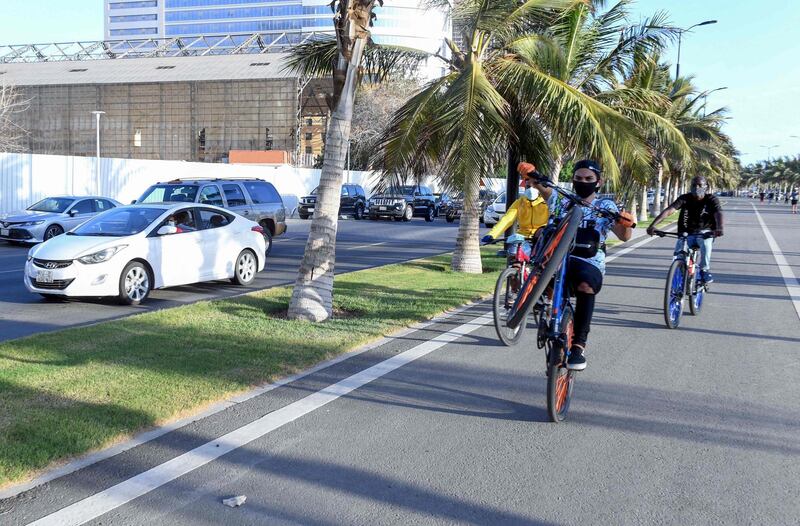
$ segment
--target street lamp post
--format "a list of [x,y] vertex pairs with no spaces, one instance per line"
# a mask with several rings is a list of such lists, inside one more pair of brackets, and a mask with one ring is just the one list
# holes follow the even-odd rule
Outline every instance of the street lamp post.
[[767,161],[771,161],[771,151],[774,147],[775,148],[779,147],[779,145],[772,145],[768,146],[764,145],[759,146],[762,148],[766,148],[768,153],[767,154]]
[[101,176],[100,171],[100,121],[101,115],[105,115],[105,111],[96,110],[91,112],[96,118],[96,163],[95,178],[96,176],[95,187],[96,193],[99,193]]
[[677,28],[678,36],[678,53],[676,65],[676,81],[680,76],[680,61],[681,45],[682,37],[683,33],[688,32],[692,29],[696,27],[714,24],[716,24],[718,20],[708,20],[689,27],[690,28],[685,29]]

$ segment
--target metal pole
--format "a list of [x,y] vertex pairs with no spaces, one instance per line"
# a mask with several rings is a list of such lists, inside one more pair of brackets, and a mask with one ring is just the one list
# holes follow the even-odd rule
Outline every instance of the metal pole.
[[348,141],[347,158],[347,182],[350,183],[351,177],[350,165],[351,145],[351,141]]
[[100,120],[101,116],[106,112],[97,110],[92,112],[96,118],[96,155],[95,178],[96,178],[94,188],[96,194],[100,194],[101,182],[101,175],[100,170],[101,166],[100,159]]
[[[517,171],[517,165],[519,162],[519,153],[513,146],[509,146],[508,153],[508,164],[506,186],[506,210],[508,210],[513,203],[518,197],[519,184],[520,182],[519,175]],[[506,231],[504,235],[509,236],[515,233],[515,225],[512,224]]]
[[680,62],[681,44],[681,40],[683,32],[684,31],[679,31],[678,33],[679,37],[678,46],[678,50],[676,66],[676,80],[680,78]]

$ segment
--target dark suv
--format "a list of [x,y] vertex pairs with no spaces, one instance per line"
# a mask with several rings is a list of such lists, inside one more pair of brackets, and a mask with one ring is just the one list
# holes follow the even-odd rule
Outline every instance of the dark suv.
[[[341,197],[339,214],[353,215],[354,219],[359,220],[364,218],[366,207],[366,198],[364,190],[360,185],[352,184],[343,184],[341,191]],[[318,188],[315,188],[310,195],[302,197],[298,209],[299,218],[306,220],[314,213],[317,197]]]
[[436,201],[431,189],[426,186],[416,185],[418,186],[408,186],[392,187],[381,193],[371,196],[368,203],[369,209],[369,218],[373,220],[383,217],[390,217],[397,221],[409,221],[414,217],[422,217],[429,222],[434,221],[436,214]]
[[264,228],[267,245],[267,255],[271,249],[273,236],[279,236],[286,232],[286,212],[281,196],[271,183],[258,179],[178,179],[162,183],[158,183],[149,187],[135,203],[178,202],[192,202],[220,206],[258,223]]

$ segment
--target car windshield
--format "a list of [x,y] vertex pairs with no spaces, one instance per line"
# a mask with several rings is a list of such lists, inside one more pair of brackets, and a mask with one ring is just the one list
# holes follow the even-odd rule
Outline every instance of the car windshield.
[[151,186],[140,198],[137,202],[142,203],[175,202],[194,202],[198,191],[198,185],[178,184],[160,184]]
[[165,212],[161,208],[145,208],[133,207],[131,208],[121,208],[113,209],[103,213],[88,221],[68,234],[82,236],[93,236],[120,237],[133,235],[143,231]]
[[46,198],[29,207],[27,210],[34,211],[56,213],[62,213],[76,200],[68,198]]
[[319,187],[315,188],[311,191],[310,195],[317,195],[318,189],[318,188]]

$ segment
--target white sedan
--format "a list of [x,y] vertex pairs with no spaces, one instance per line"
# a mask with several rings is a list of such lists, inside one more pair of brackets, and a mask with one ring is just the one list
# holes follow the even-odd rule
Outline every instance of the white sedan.
[[118,297],[123,304],[140,304],[153,289],[228,278],[240,285],[249,285],[265,265],[266,243],[262,227],[254,222],[215,206],[180,203],[169,204],[144,204],[119,207],[100,214],[64,235],[55,237],[30,249],[25,270],[25,284],[28,290],[48,298],[63,296],[76,297]]

